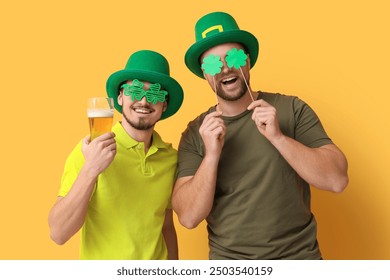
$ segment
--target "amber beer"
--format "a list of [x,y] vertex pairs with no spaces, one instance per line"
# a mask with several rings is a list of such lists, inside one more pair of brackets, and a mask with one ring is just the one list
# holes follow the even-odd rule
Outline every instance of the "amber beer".
[[96,111],[92,111],[88,112],[88,116],[90,129],[91,141],[95,138],[107,132],[110,132],[111,130],[112,125],[113,121],[113,116],[114,112],[112,111],[94,110]]
[[91,141],[97,137],[103,134],[111,131],[113,121],[114,111],[113,106],[113,102],[112,98],[92,98],[88,100],[88,110],[87,110],[89,122]]

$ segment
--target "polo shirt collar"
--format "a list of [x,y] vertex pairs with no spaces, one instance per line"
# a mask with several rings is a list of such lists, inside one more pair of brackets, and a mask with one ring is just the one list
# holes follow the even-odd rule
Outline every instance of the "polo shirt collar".
[[[112,130],[115,134],[115,140],[123,146],[128,149],[136,146],[140,143],[139,142],[133,139],[125,130],[120,122],[119,121],[113,126]],[[163,141],[159,134],[155,131],[153,133],[153,138],[152,145],[150,146],[154,146],[159,149],[162,148],[167,148],[169,145],[164,142]]]

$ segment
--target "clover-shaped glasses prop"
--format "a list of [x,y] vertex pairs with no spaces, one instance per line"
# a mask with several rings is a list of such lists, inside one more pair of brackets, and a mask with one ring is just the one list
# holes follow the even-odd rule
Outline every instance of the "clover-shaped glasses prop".
[[203,61],[202,68],[206,74],[211,74],[209,75],[213,76],[216,74],[221,72],[221,69],[223,65],[222,61],[221,61],[219,56],[215,56],[214,54],[210,54],[210,55],[204,58]]
[[[226,53],[227,55],[225,59],[226,63],[229,68],[235,67],[234,68],[238,69],[241,67],[246,65],[246,60],[248,56],[246,55],[242,49],[237,50],[236,48],[233,48]],[[205,73],[206,74],[208,74],[212,76],[221,72],[221,67],[222,69],[223,64],[219,56],[213,55],[215,54],[211,54],[209,55],[203,59],[203,63],[201,66]]]
[[150,88],[146,91],[143,89],[144,83],[136,79],[134,79],[131,85],[127,84],[124,84],[120,87],[124,89],[123,95],[127,96],[131,96],[132,101],[138,100],[139,102],[145,95],[147,102],[154,104],[158,102],[162,102],[166,101],[166,97],[168,94],[168,92],[164,90],[161,90],[161,85],[158,83],[150,84]]
[[247,56],[242,49],[238,50],[235,48],[234,48],[227,52],[227,55],[225,59],[229,68],[235,67],[234,68],[238,69],[242,66],[245,66],[246,64]]
[[[246,61],[248,57],[242,49],[232,48],[231,50],[227,51],[225,59],[226,63],[229,68],[234,68],[240,70],[253,102],[254,99],[244,75],[242,71],[241,67],[246,65]],[[208,74],[214,77],[216,74],[220,73],[222,68],[223,64],[219,56],[213,55],[215,54],[211,54],[204,58],[201,67],[204,71],[205,74]],[[214,82],[214,89],[216,93],[215,79]]]

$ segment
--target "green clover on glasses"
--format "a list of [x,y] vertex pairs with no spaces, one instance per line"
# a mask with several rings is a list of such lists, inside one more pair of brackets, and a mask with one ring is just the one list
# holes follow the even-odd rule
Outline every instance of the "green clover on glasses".
[[[242,49],[237,50],[236,48],[233,48],[227,52],[227,55],[225,59],[226,63],[229,68],[235,67],[234,68],[238,69],[242,66],[246,66],[246,62],[247,56]],[[220,73],[223,65],[222,61],[221,61],[219,56],[215,56],[214,54],[210,54],[210,55],[206,57],[203,59],[203,63],[201,66],[205,73],[205,74],[209,74],[213,76],[218,73]]]
[[146,91],[143,89],[144,83],[136,79],[134,79],[131,85],[127,84],[124,84],[120,87],[124,89],[123,95],[127,96],[131,96],[132,101],[138,100],[139,102],[145,95],[147,102],[154,104],[158,102],[162,102],[166,101],[166,97],[168,94],[168,92],[164,90],[160,90],[162,85],[158,84],[160,83],[150,84],[150,88]]

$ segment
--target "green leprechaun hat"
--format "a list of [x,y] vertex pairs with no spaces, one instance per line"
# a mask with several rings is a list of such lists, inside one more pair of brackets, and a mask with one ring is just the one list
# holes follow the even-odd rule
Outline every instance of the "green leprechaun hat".
[[162,113],[161,119],[168,118],[177,112],[181,106],[183,101],[183,90],[179,83],[170,76],[169,64],[165,57],[159,53],[149,50],[141,50],[132,54],[128,60],[124,69],[111,74],[106,83],[106,89],[108,96],[114,98],[114,106],[118,112],[122,113],[122,106],[118,104],[117,98],[120,90],[120,86],[127,81],[137,79],[141,81],[146,81],[152,83],[159,83],[163,89],[168,92],[168,99],[166,111]]
[[217,45],[225,43],[235,42],[243,44],[247,49],[250,55],[251,69],[255,64],[258,56],[259,48],[259,43],[255,36],[248,32],[243,30],[240,30],[234,18],[229,14],[222,12],[213,12],[204,16],[198,20],[195,26],[195,37],[196,41],[187,51],[185,55],[185,64],[193,73],[202,78],[204,78],[199,59],[203,52]]

